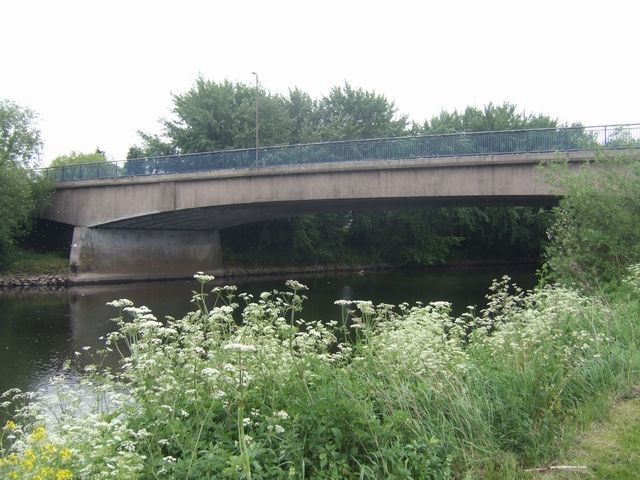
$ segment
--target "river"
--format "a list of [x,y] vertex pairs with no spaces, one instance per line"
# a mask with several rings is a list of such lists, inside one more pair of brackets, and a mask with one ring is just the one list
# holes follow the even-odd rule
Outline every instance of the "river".
[[[75,287],[58,291],[40,291],[36,290],[0,292],[0,393],[15,386],[24,390],[34,390],[45,386],[49,378],[59,372],[64,361],[86,346],[92,347],[90,352],[104,345],[98,338],[115,329],[110,319],[116,312],[105,304],[113,299],[128,298],[138,305],[147,305],[160,319],[167,315],[179,317],[192,309],[191,291],[199,286],[194,280],[173,281]],[[306,320],[330,320],[340,318],[340,309],[332,303],[337,299],[354,299],[395,304],[405,302],[446,300],[453,303],[454,312],[461,313],[467,305],[483,306],[488,287],[492,279],[507,274],[522,288],[531,288],[535,283],[535,266],[492,266],[375,272],[360,274],[324,274],[316,276],[290,275],[310,287],[302,316]],[[238,285],[239,289],[256,295],[263,291],[284,288],[285,278],[243,279],[235,281],[227,279],[222,283]]]

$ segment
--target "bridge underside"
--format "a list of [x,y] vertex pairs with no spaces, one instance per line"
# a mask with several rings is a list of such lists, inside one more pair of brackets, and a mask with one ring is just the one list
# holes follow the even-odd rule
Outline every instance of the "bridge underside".
[[495,197],[478,196],[434,198],[378,198],[277,202],[244,205],[204,207],[145,215],[111,222],[96,226],[101,229],[117,229],[199,231],[218,230],[250,223],[309,214],[342,211],[359,211],[388,209],[437,207],[486,207],[521,206],[541,207],[554,205],[557,201],[557,197],[547,195]]
[[306,214],[339,211],[361,211],[375,209],[470,206],[547,206],[556,202],[552,196],[514,196],[509,198],[485,197],[435,198],[334,200],[307,202],[285,202],[227,207],[206,207],[180,211],[167,212],[112,222],[92,228],[81,226],[75,227],[70,258],[71,269],[76,281],[87,282],[164,278],[185,278],[198,271],[216,274],[222,273],[222,256],[219,231],[225,228],[253,222]]

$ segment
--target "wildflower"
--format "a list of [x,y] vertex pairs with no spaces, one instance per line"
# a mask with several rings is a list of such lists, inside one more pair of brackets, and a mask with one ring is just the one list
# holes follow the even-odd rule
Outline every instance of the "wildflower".
[[360,310],[362,314],[367,315],[371,315],[375,314],[375,310],[371,301],[364,301],[360,300],[354,302],[359,310]]
[[109,302],[106,303],[107,306],[111,306],[117,308],[121,308],[126,307],[133,306],[133,302],[127,299],[118,299],[120,300],[116,300]]
[[338,300],[334,301],[334,305],[344,306],[348,306],[352,304],[353,302],[349,300],[339,299],[341,300]]
[[234,350],[242,352],[254,352],[256,351],[256,347],[254,345],[250,345],[238,343],[229,343],[223,346],[224,351],[225,350]]
[[199,271],[194,275],[194,279],[203,284],[214,280],[215,278],[214,276],[210,275],[205,275],[203,272]]
[[282,410],[275,413],[275,416],[281,419],[288,419],[289,417],[288,413],[286,411]]
[[65,461],[70,459],[72,456],[72,452],[71,450],[67,448],[64,448],[59,452],[61,460]]
[[208,377],[214,378],[218,377],[219,373],[219,371],[213,368],[211,368],[207,367],[202,370],[202,374]]
[[277,424],[276,423],[275,428],[276,433],[284,433],[285,429],[281,426]]
[[308,290],[308,287],[295,280],[286,280],[285,285],[289,288],[293,290]]
[[56,480],[71,480],[73,477],[72,471],[65,469],[57,471],[56,474]]
[[46,437],[46,433],[44,427],[38,427],[31,433],[30,437],[34,442],[38,442],[43,441]]
[[5,425],[4,429],[11,431],[15,431],[17,428],[17,426],[14,421],[8,420]]

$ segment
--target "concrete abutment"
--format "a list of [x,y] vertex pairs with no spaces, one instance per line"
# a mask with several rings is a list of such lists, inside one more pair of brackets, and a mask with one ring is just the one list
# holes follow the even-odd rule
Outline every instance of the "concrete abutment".
[[169,278],[186,278],[198,271],[215,274],[222,272],[222,257],[219,230],[202,231],[103,229],[80,226],[74,229],[70,258],[71,280],[75,282],[101,282],[125,280],[139,280]]

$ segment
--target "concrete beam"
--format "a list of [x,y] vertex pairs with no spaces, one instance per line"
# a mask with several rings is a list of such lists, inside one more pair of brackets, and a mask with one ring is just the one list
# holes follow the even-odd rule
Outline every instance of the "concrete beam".
[[199,271],[215,274],[222,272],[222,258],[219,231],[196,231],[95,229],[81,226],[74,229],[70,259],[70,266],[73,282],[95,282],[125,280],[147,280],[161,278],[187,278]]

